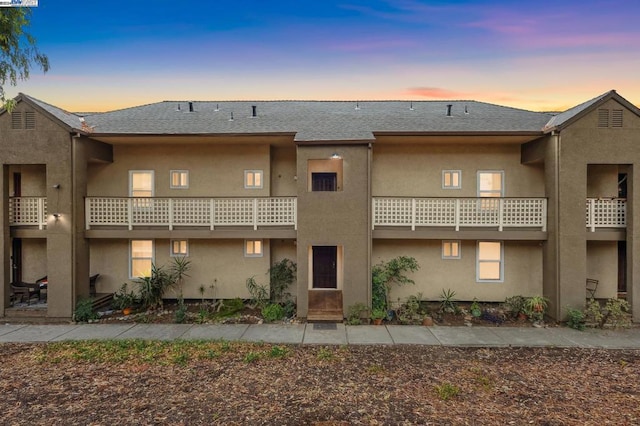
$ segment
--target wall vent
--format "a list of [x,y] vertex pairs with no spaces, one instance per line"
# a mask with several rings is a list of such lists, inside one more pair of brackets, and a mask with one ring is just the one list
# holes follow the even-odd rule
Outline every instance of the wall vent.
[[623,110],[621,109],[614,109],[612,110],[611,119],[611,126],[614,127],[622,127],[623,125]]
[[22,113],[20,112],[12,112],[11,115],[11,123],[11,128],[15,130],[23,128],[22,123]]
[[25,129],[30,130],[32,130],[36,128],[36,119],[35,112],[33,111],[26,111],[25,114]]
[[597,126],[600,127],[609,127],[609,110],[607,109],[598,109],[598,122]]

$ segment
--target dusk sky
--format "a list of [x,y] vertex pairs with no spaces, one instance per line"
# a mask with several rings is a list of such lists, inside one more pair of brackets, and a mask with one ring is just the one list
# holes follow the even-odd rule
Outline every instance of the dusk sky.
[[640,105],[640,0],[555,0],[429,1],[403,0],[175,1],[162,0],[106,1],[39,0],[39,6],[33,9],[31,32],[37,39],[40,50],[49,56],[52,69],[45,75],[34,69],[30,79],[6,90],[11,97],[20,91],[71,111],[103,111],[165,100],[409,100],[470,99],[539,111],[563,110],[613,89],[636,105]]

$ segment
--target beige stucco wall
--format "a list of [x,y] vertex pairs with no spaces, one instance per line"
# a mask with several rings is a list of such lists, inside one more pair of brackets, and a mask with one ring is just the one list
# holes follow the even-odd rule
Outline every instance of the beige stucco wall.
[[47,247],[45,239],[22,239],[22,249],[23,275],[22,277],[23,281],[32,283],[44,276],[47,275]]
[[618,172],[619,166],[614,165],[588,164],[587,169],[587,197],[593,198],[604,197],[618,197]]
[[14,187],[13,176],[14,173],[20,173],[21,177],[21,196],[43,196],[47,193],[46,182],[46,167],[43,165],[13,165],[9,167],[9,179],[10,197],[15,195],[13,191]]
[[[611,99],[598,108],[624,109],[623,128],[597,128],[598,114],[597,108],[587,114],[561,131],[557,146],[559,161],[557,172],[559,185],[557,199],[550,198],[550,204],[558,203],[558,218],[557,229],[550,228],[549,243],[556,246],[558,264],[553,270],[550,264],[549,272],[555,274],[556,288],[549,293],[553,300],[552,311],[563,318],[566,306],[583,307],[585,302],[585,280],[589,271],[587,251],[586,233],[584,221],[584,201],[590,191],[588,183],[592,183],[593,179],[588,180],[588,176],[594,169],[597,175],[603,175],[608,168],[594,165],[611,165],[608,172],[611,176],[607,181],[612,181],[614,166],[625,168],[629,174],[628,187],[627,220],[627,281],[628,297],[631,301],[636,322],[640,317],[640,240],[636,229],[640,224],[640,209],[634,207],[640,196],[640,174],[637,169],[640,165],[640,117],[615,100]],[[613,262],[612,269],[616,264],[616,259],[611,255],[608,262]],[[612,191],[614,187],[607,185],[606,191]]]
[[[370,202],[368,180],[369,149],[366,145],[300,146],[297,153],[298,232],[297,241],[298,276],[298,314],[303,317],[307,315],[310,267],[309,250],[311,246],[337,246],[343,252],[342,272],[338,271],[339,281],[338,286],[343,292],[343,309],[357,302],[366,303],[370,298],[370,264],[369,260],[370,240]],[[343,187],[341,191],[329,192],[308,192],[308,160],[321,160],[330,158],[335,152],[342,157],[343,171]]]
[[617,297],[618,265],[618,244],[614,241],[587,241],[587,277],[599,280],[599,282],[595,297],[605,299]]
[[[268,145],[151,145],[116,145],[113,150],[114,162],[109,164],[90,163],[88,174],[88,196],[129,196],[129,170],[153,170],[155,181],[155,197],[217,196],[235,196],[248,197],[269,196],[271,179],[270,170],[270,149]],[[189,189],[170,189],[170,170],[189,170]],[[263,170],[263,189],[244,189],[244,170]]]
[[[438,144],[404,144],[400,142],[396,145],[374,144],[373,151],[372,180],[372,196],[472,197],[477,197],[477,172],[483,170],[504,170],[505,197],[541,197],[545,195],[544,174],[542,168],[520,164],[520,146],[492,144],[474,145],[454,144],[450,145]],[[462,189],[442,189],[442,170],[462,170]]]
[[[246,287],[246,280],[253,276],[258,283],[268,285],[268,277],[266,273],[270,265],[270,245],[268,240],[264,240],[264,255],[260,257],[244,257],[244,240],[208,240],[190,239],[189,244],[189,254],[188,259],[191,263],[188,273],[189,277],[185,278],[183,290],[184,297],[190,299],[201,299],[199,288],[202,284],[206,287],[205,297],[225,298],[250,297]],[[91,274],[99,273],[100,277],[97,284],[97,292],[116,292],[124,282],[131,283],[129,276],[129,240],[107,240],[91,240]],[[168,268],[172,261],[169,252],[169,240],[163,239],[154,239],[155,256],[154,263]],[[176,294],[171,292],[165,297],[175,298]]]
[[508,241],[504,242],[504,282],[476,282],[476,241],[461,241],[461,259],[442,260],[442,242],[438,240],[376,240],[373,244],[373,264],[385,262],[399,256],[410,256],[416,259],[420,267],[418,271],[407,275],[417,283],[413,285],[392,287],[391,301],[403,300],[410,295],[422,294],[424,300],[438,300],[444,289],[455,291],[457,300],[470,301],[476,298],[481,301],[494,302],[504,301],[506,297],[517,295],[530,296],[542,294],[542,248],[538,242],[526,242]]
[[271,147],[271,196],[295,196],[297,191],[296,174],[296,150],[293,144],[289,147]]

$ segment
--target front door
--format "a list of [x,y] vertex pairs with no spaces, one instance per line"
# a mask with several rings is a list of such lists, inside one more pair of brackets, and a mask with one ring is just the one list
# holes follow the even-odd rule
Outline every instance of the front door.
[[313,289],[337,289],[337,246],[313,246]]

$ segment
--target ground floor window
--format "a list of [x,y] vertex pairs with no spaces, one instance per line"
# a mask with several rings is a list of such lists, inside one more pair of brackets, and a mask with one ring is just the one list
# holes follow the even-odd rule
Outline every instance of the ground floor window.
[[245,257],[263,257],[263,244],[262,240],[245,240],[245,249],[244,253]]
[[479,241],[477,247],[477,282],[502,282],[504,279],[504,256],[503,243],[499,241]]
[[460,246],[460,240],[454,240],[452,241],[442,241],[442,259],[461,259]]
[[147,277],[151,276],[151,271],[153,262],[154,246],[153,240],[130,240],[130,278]]
[[188,240],[171,240],[171,251],[170,255],[173,257],[186,257],[189,255],[188,246]]

